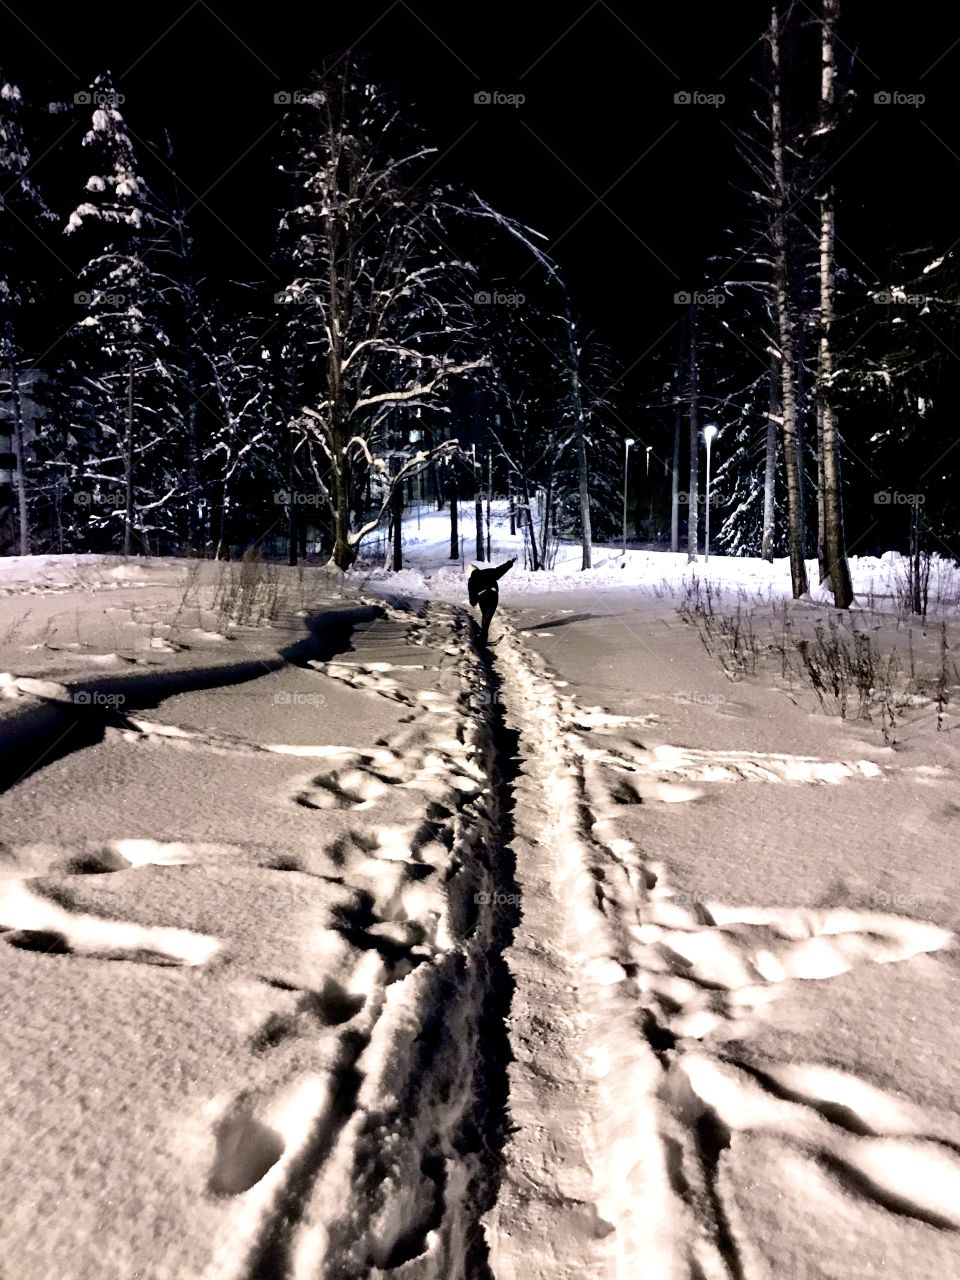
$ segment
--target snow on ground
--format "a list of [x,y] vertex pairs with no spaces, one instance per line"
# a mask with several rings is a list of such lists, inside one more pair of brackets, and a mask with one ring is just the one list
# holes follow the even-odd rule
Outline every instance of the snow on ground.
[[[442,610],[428,620],[355,605],[319,614],[316,647],[296,664],[263,662],[258,671],[171,667],[108,684],[117,702],[77,702],[65,683],[10,674],[7,711],[40,702],[61,719],[106,710],[80,747],[61,755],[57,725],[42,726],[27,770],[47,743],[48,761],[1,797],[0,917],[3,1207],[5,1254],[21,1277],[244,1277],[254,1274],[398,1274],[411,1257],[424,1277],[476,1274],[480,1214],[490,1175],[471,1135],[487,1122],[477,1083],[489,1048],[478,1041],[494,961],[492,900],[497,817],[482,677],[462,620]],[[348,660],[330,661],[351,631],[356,626]]]
[[[491,550],[494,563],[516,556],[519,564],[501,583],[501,599],[506,603],[525,594],[575,590],[587,593],[612,588],[637,587],[645,594],[677,594],[695,578],[713,583],[733,595],[769,601],[791,597],[789,558],[780,558],[770,564],[757,557],[701,556],[695,564],[689,564],[686,553],[627,548],[625,558],[619,544],[594,546],[591,570],[583,572],[580,544],[566,541],[557,546],[555,559],[549,570],[531,571],[521,531],[511,536],[507,506],[502,500],[491,505]],[[403,538],[404,569],[398,574],[382,567],[386,554],[383,542],[367,544],[365,566],[353,572],[357,581],[409,595],[463,601],[466,577],[475,561],[476,529],[472,504],[461,505],[461,558],[450,561],[450,513],[425,507],[405,518]],[[881,557],[852,555],[850,562],[853,585],[860,605],[895,607],[907,575],[903,557],[891,552]],[[931,562],[930,590],[931,616],[938,610],[956,614],[960,601],[960,567],[936,555]],[[819,587],[816,560],[807,563],[811,601],[825,603],[832,598]]]
[[[509,573],[489,652],[477,651],[460,566],[449,567],[445,512],[406,526],[412,568],[397,576],[361,566],[345,580],[278,569],[282,600],[269,616],[230,617],[216,566],[67,557],[0,565],[0,766],[0,1228],[6,1268],[25,1280],[352,1280],[766,1279],[960,1275],[960,1044],[956,824],[960,809],[960,757],[951,707],[920,696],[898,705],[896,725],[827,715],[798,677],[781,678],[771,643],[752,675],[721,665],[676,610],[692,573],[681,556],[599,551],[593,575],[577,574],[577,548],[551,574]],[[905,619],[896,604],[896,561],[854,562],[861,628],[934,670],[939,627]],[[691,571],[724,584],[717,605],[783,622],[784,566],[713,559]],[[948,652],[956,643],[950,570],[937,566]],[[807,632],[833,612],[813,599],[788,607]],[[501,529],[494,560],[517,553]]]

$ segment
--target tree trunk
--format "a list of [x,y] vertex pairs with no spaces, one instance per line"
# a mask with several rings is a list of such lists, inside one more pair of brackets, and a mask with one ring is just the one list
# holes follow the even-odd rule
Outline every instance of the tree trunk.
[[458,489],[456,473],[454,465],[451,461],[448,465],[448,472],[446,480],[447,493],[450,509],[450,546],[449,559],[458,560],[460,556],[458,521]]
[[487,460],[488,464],[488,469],[486,503],[486,557],[488,562],[492,562],[491,533],[491,514],[493,483],[493,459],[492,448],[488,448]]
[[134,431],[134,363],[132,355],[128,362],[127,413],[124,457],[125,467],[125,510],[123,554],[129,557],[132,553],[132,538],[134,515],[134,470],[133,453]]
[[479,467],[474,453],[473,462],[475,497],[475,524],[476,546],[476,557],[478,564],[485,561],[485,553],[483,527],[482,473],[482,458]]
[[777,443],[778,439],[777,420],[780,415],[779,372],[776,356],[771,354],[769,381],[769,404],[767,420],[764,483],[763,525],[761,554],[764,560],[772,563],[774,556],[775,528],[775,490]]
[[297,491],[296,487],[297,479],[293,437],[289,437],[288,468],[288,492],[289,500],[287,533],[288,545],[288,565],[292,567],[296,566],[298,561],[297,546],[298,520]]
[[699,552],[699,487],[698,464],[699,429],[699,397],[697,331],[697,310],[695,302],[690,308],[689,361],[687,385],[687,392],[690,447],[690,478],[688,494],[688,514],[687,545],[688,563],[696,562]]
[[816,407],[817,474],[817,537],[816,552],[818,564],[819,579],[822,583],[829,575],[826,546],[826,512],[824,500],[825,490],[822,405],[819,396],[819,386]]
[[549,459],[544,488],[543,506],[541,514],[539,560],[544,569],[549,568],[549,543],[551,527],[554,519],[555,489],[555,433],[551,430],[548,439],[548,455]]
[[521,510],[521,520],[525,522],[530,542],[532,564],[531,569],[537,572],[541,567],[537,540],[533,522],[529,490],[525,481],[522,495],[523,503]]
[[[820,311],[817,398],[819,412],[824,552],[826,575],[830,581],[836,608],[849,608],[853,600],[852,582],[844,548],[838,462],[838,436],[833,387],[835,368],[832,340],[835,288],[835,215],[833,182],[828,180],[820,194],[821,216],[820,239]],[[837,0],[823,0],[822,27],[821,129],[832,129],[835,104],[835,83],[836,73],[834,51]]]
[[188,490],[187,541],[191,554],[198,554],[201,542],[200,532],[198,442],[196,379],[193,369],[194,361],[191,355],[188,359],[188,388],[189,404],[187,412],[188,462],[187,484]]
[[349,540],[350,521],[349,514],[349,495],[346,471],[346,461],[343,456],[343,448],[346,442],[342,437],[342,433],[338,430],[334,435],[334,455],[340,463],[334,466],[332,476],[334,487],[334,539],[333,560],[340,570],[346,572],[352,565],[356,557],[355,551]]
[[11,392],[11,404],[13,419],[13,439],[16,467],[19,526],[19,550],[21,555],[29,555],[31,550],[31,537],[28,500],[29,490],[28,464],[26,453],[19,374],[19,365],[14,337],[10,300],[7,299],[4,309],[4,324],[3,341],[5,360]]
[[789,194],[786,177],[781,98],[782,94],[778,3],[773,3],[770,36],[772,71],[771,110],[771,140],[773,156],[775,208],[773,218],[774,269],[781,372],[782,431],[787,492],[787,522],[793,598],[799,598],[808,592],[808,585],[804,556],[805,546],[804,519],[800,485],[795,388],[795,363],[794,328],[788,256],[786,217],[789,206]]
[[568,315],[567,320],[571,379],[578,472],[582,547],[582,571],[592,567],[592,533],[588,466],[579,371],[579,358],[573,321]]
[[[190,269],[184,284],[183,340],[185,345],[187,406],[186,413],[187,439],[187,506],[186,539],[190,554],[199,554],[202,542],[200,505],[201,499],[199,422],[199,405],[202,393],[199,384],[197,345],[199,327],[198,320],[199,310],[196,300],[196,284]],[[180,254],[186,253],[181,232]]]
[[682,405],[682,357],[677,363],[674,382],[675,398],[674,433],[671,484],[671,552],[679,552],[679,515],[681,431],[683,414]]
[[392,568],[395,573],[401,571],[403,566],[402,551],[402,525],[404,501],[402,484],[394,480],[390,503],[393,528]]

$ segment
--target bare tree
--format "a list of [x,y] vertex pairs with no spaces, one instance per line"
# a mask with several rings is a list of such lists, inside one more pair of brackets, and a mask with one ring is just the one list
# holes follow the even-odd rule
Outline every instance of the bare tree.
[[692,302],[689,311],[689,334],[687,380],[687,411],[689,427],[690,453],[690,478],[687,496],[688,508],[687,547],[688,562],[696,562],[699,551],[699,482],[698,471],[699,449],[699,362],[697,340],[697,304]]
[[[834,187],[828,166],[818,196],[820,208],[819,267],[820,298],[819,307],[819,345],[817,375],[817,407],[820,480],[819,504],[821,513],[823,578],[830,582],[837,608],[848,608],[853,600],[852,582],[844,548],[838,454],[838,436],[834,395],[835,363],[832,340],[835,305],[835,211]],[[819,133],[828,135],[835,129],[836,96],[835,31],[838,7],[837,0],[823,0],[821,28],[821,84]]]
[[772,563],[774,556],[775,520],[775,491],[780,395],[780,371],[776,353],[771,351],[769,378],[769,402],[765,448],[763,515],[761,554],[764,560]]
[[786,169],[782,98],[783,82],[779,4],[775,2],[772,7],[768,40],[771,60],[770,125],[773,177],[772,237],[774,281],[778,326],[781,393],[781,424],[787,492],[787,527],[793,597],[797,598],[808,593],[808,584],[804,554],[804,520],[800,486],[797,434],[796,369],[795,326],[787,224],[788,212],[791,206],[791,188]]
[[570,400],[576,446],[578,485],[582,552],[581,570],[590,569],[592,564],[592,534],[589,479],[580,366],[582,347],[576,323],[568,305],[563,318],[567,339],[565,355],[570,388]]
[[[323,464],[315,472],[320,495],[331,511],[334,535],[332,561],[343,571],[353,563],[361,540],[376,527],[390,507],[395,488],[441,453],[457,448],[454,440],[412,451],[394,471],[386,461],[390,433],[404,420],[400,410],[445,408],[442,397],[452,378],[478,370],[485,361],[469,355],[471,306],[465,283],[470,268],[445,249],[443,233],[450,204],[446,195],[419,178],[421,163],[433,150],[419,144],[392,103],[349,58],[332,64],[293,108],[288,128],[294,145],[289,167],[294,203],[280,222],[293,278],[278,297],[290,306],[290,326],[304,330],[308,361],[306,387],[313,393],[289,425],[319,448]],[[372,517],[354,525],[356,478],[361,474],[376,484],[378,500]]]
[[0,198],[0,378],[5,382],[10,401],[18,508],[20,554],[27,555],[31,550],[29,499],[30,484],[21,381],[22,353],[17,335],[16,314],[23,304],[34,300],[32,283],[24,266],[25,231],[31,236],[38,234],[31,225],[54,217],[30,175],[33,165],[21,118],[24,106],[19,87],[11,83],[0,72],[0,181],[3,185],[3,194]]
[[681,436],[683,413],[683,383],[686,353],[684,340],[685,334],[683,323],[681,321],[681,336],[678,356],[674,371],[674,425],[671,488],[671,552],[679,552],[679,513]]

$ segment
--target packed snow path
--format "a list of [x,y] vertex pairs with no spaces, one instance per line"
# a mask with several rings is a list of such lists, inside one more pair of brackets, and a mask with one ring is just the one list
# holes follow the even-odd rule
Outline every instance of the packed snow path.
[[[662,740],[653,717],[582,707],[508,623],[491,654],[479,653],[464,609],[389,607],[355,627],[349,651],[212,687],[208,678],[161,702],[131,699],[66,754],[0,796],[0,942],[4,1116],[0,1136],[2,1266],[25,1280],[258,1280],[668,1278],[960,1274],[960,1140],[942,1116],[825,1059],[762,1060],[742,1047],[773,1003],[885,965],[893,971],[953,946],[949,929],[887,912],[728,902],[672,884],[667,850],[640,846],[625,814],[682,814],[726,788],[882,789],[891,766],[865,758],[688,747]],[[67,687],[10,675],[3,687],[36,726],[68,704]],[[834,1225],[858,1246],[856,1259],[811,1248]],[[799,1229],[785,1242],[779,1209],[794,1197]]]
[[[505,1182],[491,1222],[496,1274],[509,1280],[522,1275],[737,1279],[785,1274],[746,1227],[739,1207],[752,1193],[723,1160],[725,1152],[747,1135],[771,1135],[797,1156],[797,1190],[820,1196],[826,1213],[832,1176],[838,1197],[829,1210],[842,1219],[859,1205],[882,1211],[895,1227],[884,1234],[880,1255],[898,1276],[957,1272],[960,1258],[960,1144],[937,1136],[943,1120],[888,1095],[855,1075],[817,1063],[771,1064],[766,1071],[701,1043],[707,1035],[722,1044],[795,980],[823,982],[858,967],[900,961],[953,946],[953,934],[944,928],[882,912],[738,906],[679,891],[655,856],[646,856],[619,831],[625,804],[692,802],[730,783],[807,786],[882,785],[883,770],[872,761],[648,746],[648,720],[582,710],[508,625],[496,650],[510,723],[517,724],[523,769],[516,876],[524,906],[508,961],[519,979],[511,1030],[518,1062],[542,1087],[511,1090],[511,1115],[526,1118],[508,1146]],[[873,1265],[846,1258],[840,1270],[796,1252],[791,1275],[874,1275]],[[537,988],[555,1009],[531,1019],[524,995]],[[532,1167],[529,1132],[542,1134],[542,1170]],[[821,1168],[823,1186],[813,1186],[799,1156]],[[575,988],[575,1002],[562,996],[564,979]]]
[[[438,608],[425,616],[368,610],[343,661],[260,667],[260,678],[210,688],[209,672],[155,710],[138,711],[132,682],[122,712],[111,709],[57,760],[57,714],[69,721],[77,702],[68,686],[9,674],[3,686],[20,723],[44,732],[28,757],[23,734],[15,735],[24,769],[47,750],[52,763],[22,779],[0,801],[5,839],[0,870],[1,1041],[4,1063],[2,1147],[4,1263],[25,1279],[266,1280],[270,1277],[465,1276],[485,1273],[481,1213],[493,1203],[506,1097],[504,919],[493,904],[511,872],[501,863],[500,813],[489,674],[468,641],[466,616]],[[80,704],[95,717],[93,694]]]

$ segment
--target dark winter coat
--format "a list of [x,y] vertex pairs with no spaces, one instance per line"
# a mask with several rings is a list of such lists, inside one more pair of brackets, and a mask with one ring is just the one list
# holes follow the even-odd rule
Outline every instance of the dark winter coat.
[[482,610],[488,603],[495,609],[499,595],[498,580],[510,570],[515,563],[515,557],[500,566],[482,569],[474,568],[468,580],[468,595],[471,606],[480,605]]
[[487,643],[490,623],[497,607],[499,596],[498,580],[511,569],[515,562],[514,558],[500,566],[481,569],[475,567],[468,580],[468,594],[471,606],[480,606],[481,614],[481,626],[480,639],[483,644]]

